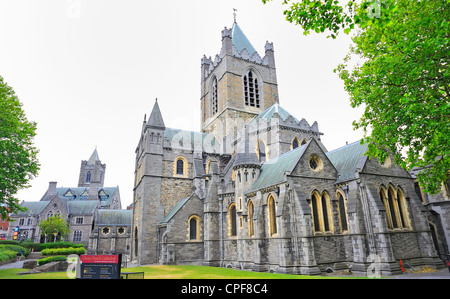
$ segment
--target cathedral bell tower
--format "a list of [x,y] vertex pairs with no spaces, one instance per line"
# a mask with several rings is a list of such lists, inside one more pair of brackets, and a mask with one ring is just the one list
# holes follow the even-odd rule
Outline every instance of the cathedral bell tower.
[[217,54],[213,60],[204,56],[201,61],[201,124],[202,132],[213,133],[218,141],[222,144],[222,148],[225,153],[233,153],[233,148],[230,144],[237,139],[237,131],[243,128],[244,124],[272,105],[278,102],[278,93],[273,43],[265,42],[265,54],[262,58],[247,38],[235,20],[231,29],[225,28],[222,32],[222,46],[220,54]]

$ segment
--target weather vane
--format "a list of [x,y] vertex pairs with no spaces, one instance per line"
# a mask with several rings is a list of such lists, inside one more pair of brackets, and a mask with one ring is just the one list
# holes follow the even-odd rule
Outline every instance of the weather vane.
[[237,9],[233,8],[234,14],[233,12],[234,18],[234,23],[236,23],[236,13]]

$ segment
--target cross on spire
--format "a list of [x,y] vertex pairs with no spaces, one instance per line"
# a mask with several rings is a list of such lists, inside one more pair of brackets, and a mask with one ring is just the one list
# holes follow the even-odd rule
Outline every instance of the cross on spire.
[[234,23],[236,23],[236,13],[237,9],[233,8],[234,14],[233,12],[234,18]]

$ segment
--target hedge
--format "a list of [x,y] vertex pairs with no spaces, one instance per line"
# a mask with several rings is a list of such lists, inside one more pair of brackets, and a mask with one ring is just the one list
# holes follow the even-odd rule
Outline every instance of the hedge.
[[0,250],[0,262],[9,260],[14,259],[16,258],[17,252],[9,250]]
[[53,248],[84,248],[84,244],[80,244],[71,242],[63,241],[60,241],[56,242],[52,242],[40,244],[41,250]]
[[76,248],[70,247],[68,247],[70,248],[53,248],[45,249],[41,250],[41,254],[44,256],[67,255],[74,254],[80,255],[85,253],[86,251],[87,250],[83,247]]
[[47,263],[58,261],[65,261],[67,260],[67,256],[58,255],[56,256],[51,256],[44,258],[40,259],[37,261],[39,266],[43,265]]
[[22,255],[22,257],[27,257],[30,251],[23,247],[22,246],[14,245],[10,244],[12,245],[1,244],[0,247],[0,253],[6,251],[10,251],[15,252],[15,255],[17,255],[17,252],[20,251]]

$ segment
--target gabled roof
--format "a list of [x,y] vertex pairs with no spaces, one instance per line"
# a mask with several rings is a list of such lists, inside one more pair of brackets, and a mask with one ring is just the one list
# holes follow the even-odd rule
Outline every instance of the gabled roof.
[[362,169],[367,159],[367,156],[363,155],[367,152],[368,148],[367,144],[360,144],[360,140],[342,147],[325,153],[338,172],[339,177],[336,183],[347,181],[355,178],[355,174],[357,169],[363,170]]
[[239,26],[236,22],[233,24],[232,31],[232,42],[233,44],[236,48],[239,53],[241,53],[243,49],[246,49],[250,56],[252,56],[256,51]]
[[262,164],[260,172],[258,179],[254,182],[250,188],[246,193],[249,193],[284,182],[286,179],[285,173],[292,171],[310,143],[311,139],[309,142],[295,149],[285,153],[266,162]]
[[92,214],[97,206],[98,202],[98,201],[87,200],[85,201],[71,201],[67,202],[67,206],[69,214],[76,215],[83,215]]
[[131,210],[121,210],[103,209],[99,209],[98,212],[98,216],[97,221],[98,225],[131,225],[132,215],[133,211]]
[[21,203],[21,207],[27,208],[27,211],[14,213],[16,214],[14,215],[20,216],[24,216],[39,215],[47,206],[50,202],[50,201],[40,201],[36,202],[25,202]]

